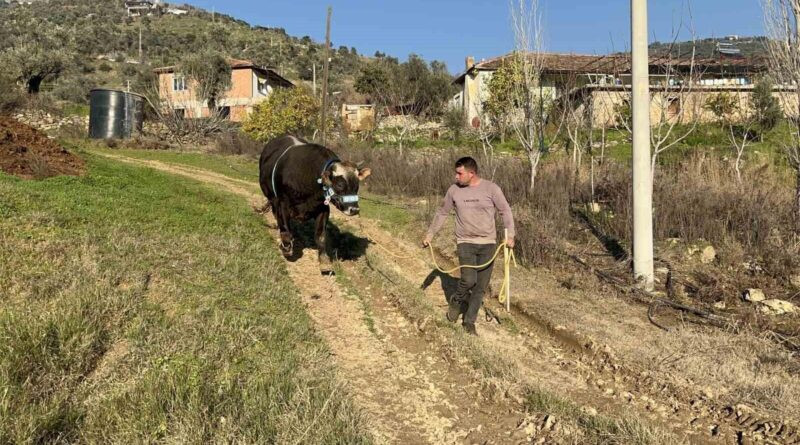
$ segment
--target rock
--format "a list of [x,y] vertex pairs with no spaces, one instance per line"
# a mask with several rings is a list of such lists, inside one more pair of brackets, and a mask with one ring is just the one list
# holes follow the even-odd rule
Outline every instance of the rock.
[[760,300],[759,311],[767,315],[781,315],[789,313],[797,313],[797,306],[789,302],[783,300],[775,299],[770,299],[761,301]]
[[797,274],[790,277],[790,282],[794,287],[799,288],[800,288],[800,274]]
[[726,309],[726,303],[723,301],[719,301],[713,304],[713,306],[714,308],[722,310]]
[[756,288],[746,289],[742,296],[743,300],[749,302],[763,302],[766,298],[763,290]]
[[548,431],[552,430],[555,424],[555,420],[553,416],[549,415],[546,415],[544,421],[542,428],[543,430]]
[[716,259],[716,251],[714,247],[709,245],[702,249],[700,256],[700,261],[704,264],[709,264]]
[[598,413],[596,409],[589,406],[585,406],[581,408],[581,412],[588,415],[593,417],[598,415]]

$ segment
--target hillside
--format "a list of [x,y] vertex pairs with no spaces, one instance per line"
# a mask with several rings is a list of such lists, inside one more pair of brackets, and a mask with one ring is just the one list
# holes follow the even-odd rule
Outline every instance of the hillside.
[[[297,37],[288,35],[284,29],[255,26],[223,14],[216,14],[187,5],[179,5],[189,13],[181,16],[165,14],[136,18],[128,17],[123,1],[98,2],[90,0],[44,0],[23,5],[0,3],[0,51],[11,48],[17,42],[28,40],[42,41],[41,30],[57,34],[46,46],[59,56],[70,55],[66,71],[58,81],[42,84],[44,90],[52,89],[59,98],[77,102],[85,101],[85,87],[121,87],[141,84],[153,67],[174,64],[200,47],[217,49],[231,57],[252,60],[259,64],[273,67],[292,80],[311,81],[314,62],[321,69],[324,45],[307,36]],[[353,47],[337,46],[332,43],[331,82],[334,88],[348,84],[367,60]],[[143,63],[139,64],[139,36],[140,30]]]
[[[731,36],[733,37],[715,38],[707,38],[695,40],[697,56],[702,58],[719,56],[718,46],[733,48],[738,49],[741,53],[741,57],[753,57],[763,54],[766,37],[762,36]],[[691,41],[684,41],[680,42],[655,42],[649,46],[651,53],[658,54],[668,51],[672,47],[673,54],[686,54],[691,51]]]

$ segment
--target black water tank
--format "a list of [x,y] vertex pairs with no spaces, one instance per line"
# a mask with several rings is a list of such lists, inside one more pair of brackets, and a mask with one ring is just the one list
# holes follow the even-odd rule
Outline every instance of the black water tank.
[[143,123],[144,101],[143,96],[133,93],[118,90],[100,89],[92,89],[90,93],[90,108],[89,137],[94,139],[123,138],[128,138],[141,132]]

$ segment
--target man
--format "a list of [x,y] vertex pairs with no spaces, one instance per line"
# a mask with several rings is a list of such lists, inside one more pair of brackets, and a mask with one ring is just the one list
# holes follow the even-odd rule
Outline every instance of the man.
[[[455,163],[455,184],[448,189],[443,204],[436,214],[423,241],[423,246],[427,247],[443,224],[452,209],[455,209],[456,219],[455,233],[457,240],[457,249],[460,265],[481,265],[487,263],[492,257],[497,247],[495,219],[496,211],[499,211],[508,234],[507,244],[509,248],[513,248],[515,231],[511,209],[499,186],[479,176],[477,163],[472,157],[463,157]],[[446,316],[449,321],[457,322],[459,315],[463,314],[463,327],[468,333],[476,335],[475,324],[491,275],[493,263],[482,269],[462,268],[456,292],[451,298]]]

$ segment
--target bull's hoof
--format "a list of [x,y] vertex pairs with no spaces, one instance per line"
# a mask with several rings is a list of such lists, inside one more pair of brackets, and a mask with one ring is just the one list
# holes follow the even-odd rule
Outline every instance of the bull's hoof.
[[289,241],[291,242],[286,243],[282,242],[280,244],[280,249],[283,255],[288,257],[289,256],[293,253],[293,242]]
[[319,254],[319,260],[320,270],[322,275],[333,275],[334,273],[332,264],[329,257],[327,255]]

